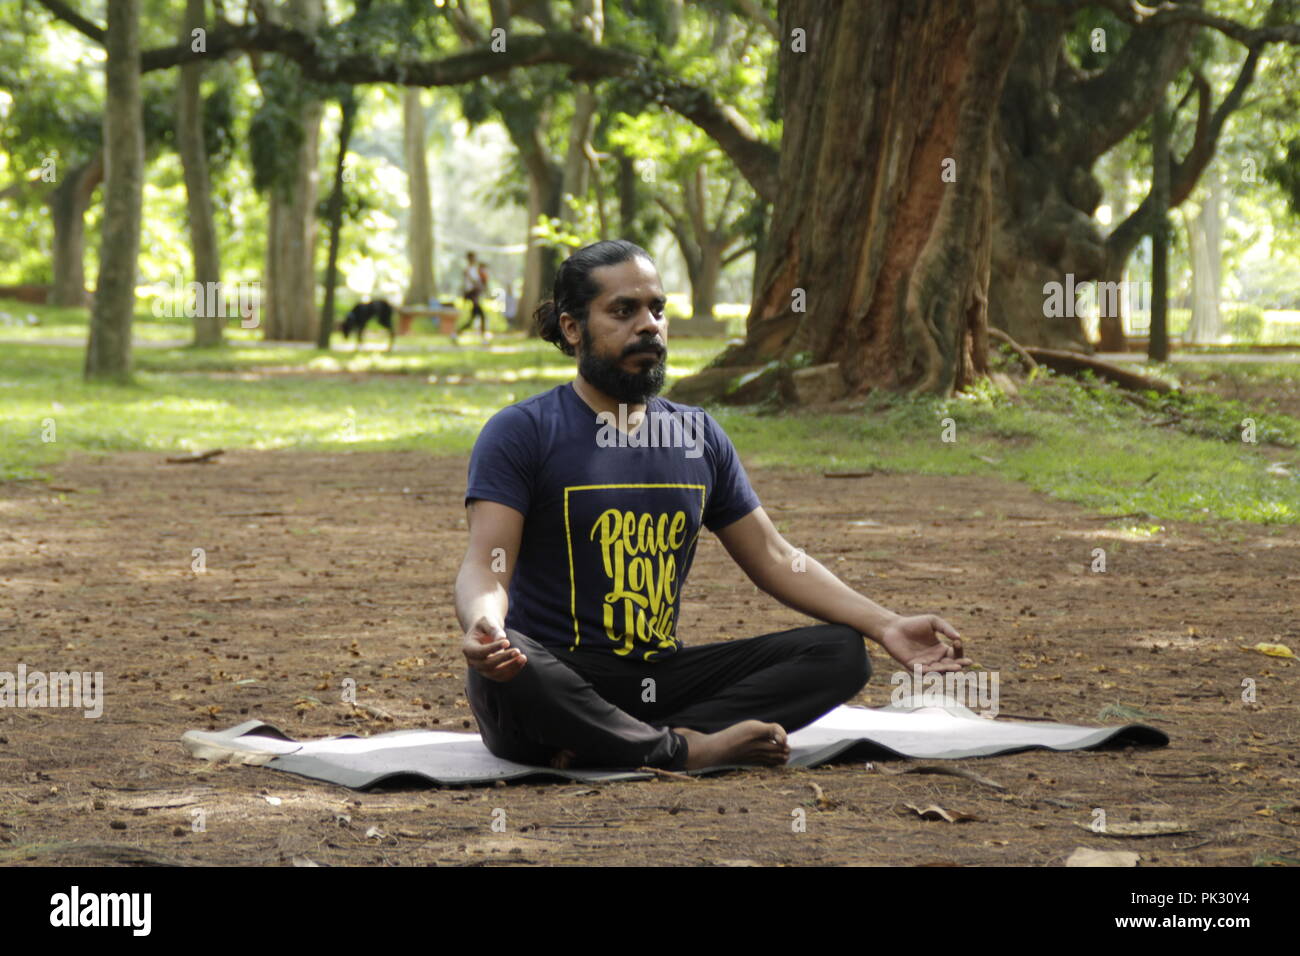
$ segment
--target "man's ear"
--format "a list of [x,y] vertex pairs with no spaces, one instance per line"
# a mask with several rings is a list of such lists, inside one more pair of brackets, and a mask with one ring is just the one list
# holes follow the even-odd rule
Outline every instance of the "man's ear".
[[576,349],[579,345],[582,339],[580,326],[570,313],[564,312],[560,318],[560,329],[566,341]]

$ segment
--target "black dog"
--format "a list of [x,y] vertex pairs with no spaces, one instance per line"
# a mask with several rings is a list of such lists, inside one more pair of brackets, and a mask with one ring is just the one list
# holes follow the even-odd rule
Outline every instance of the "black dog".
[[364,328],[372,318],[377,319],[380,326],[388,330],[390,339],[389,352],[394,347],[395,333],[392,319],[393,309],[389,302],[383,299],[378,299],[356,305],[346,316],[341,329],[345,340],[355,332],[356,336],[356,346],[359,350]]

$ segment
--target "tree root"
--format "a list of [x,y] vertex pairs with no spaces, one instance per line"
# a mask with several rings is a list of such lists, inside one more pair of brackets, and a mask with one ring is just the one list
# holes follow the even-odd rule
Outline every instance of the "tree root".
[[990,339],[1005,343],[1016,353],[1029,371],[1041,365],[1059,373],[1076,376],[1090,370],[1099,378],[1106,380],[1131,391],[1153,391],[1164,394],[1177,390],[1168,383],[1077,352],[1019,345],[1007,333],[989,326],[988,331]]

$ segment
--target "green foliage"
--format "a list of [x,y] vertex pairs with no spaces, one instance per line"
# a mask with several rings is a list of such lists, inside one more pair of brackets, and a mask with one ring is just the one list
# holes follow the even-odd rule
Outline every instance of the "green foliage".
[[1300,135],[1285,143],[1282,156],[1271,158],[1263,170],[1265,177],[1277,185],[1286,196],[1293,214],[1300,215]]
[[276,59],[258,74],[258,82],[262,90],[262,100],[251,120],[248,133],[249,156],[253,172],[253,186],[260,194],[276,190],[285,200],[289,198],[298,156],[304,137],[301,113],[304,102],[304,87],[300,72],[294,64]]
[[543,245],[555,248],[566,256],[573,251],[601,238],[599,219],[594,203],[583,202],[573,197],[565,197],[570,213],[568,220],[541,214],[533,229],[533,235]]
[[228,164],[235,153],[237,112],[234,93],[229,82],[214,84],[203,102],[204,143],[211,170],[219,170]]
[[461,111],[471,128],[488,121],[493,115],[493,111],[497,104],[497,99],[500,93],[495,82],[490,77],[482,77],[459,88]]
[[[1074,16],[1064,38],[1066,53],[1080,68],[1091,71],[1103,69],[1112,62],[1115,54],[1129,39],[1132,29],[1109,10],[1096,6],[1084,6]],[[1105,51],[1094,50],[1093,35],[1096,30],[1103,31]]]
[[1265,318],[1262,309],[1253,304],[1237,304],[1230,312],[1224,323],[1224,327],[1237,341],[1250,342],[1255,342],[1259,340],[1265,324]]

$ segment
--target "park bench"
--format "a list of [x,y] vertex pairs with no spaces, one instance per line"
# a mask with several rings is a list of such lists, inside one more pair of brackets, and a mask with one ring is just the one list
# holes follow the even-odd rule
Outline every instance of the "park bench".
[[397,335],[409,335],[413,321],[417,318],[434,317],[438,323],[438,329],[441,334],[450,335],[454,333],[460,314],[458,308],[452,304],[443,303],[435,307],[412,305],[397,306],[398,322]]

